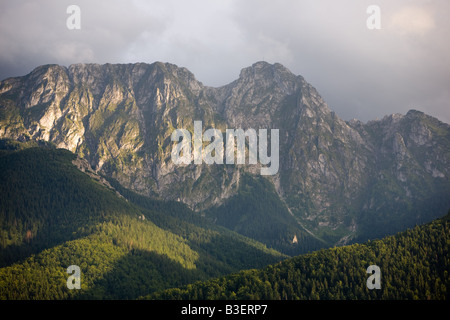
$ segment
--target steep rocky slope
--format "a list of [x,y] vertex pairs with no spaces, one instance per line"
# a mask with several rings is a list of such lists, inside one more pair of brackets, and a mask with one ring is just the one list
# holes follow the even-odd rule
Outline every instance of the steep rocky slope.
[[279,64],[260,62],[242,70],[238,79],[227,85],[217,88],[204,86],[187,70],[171,64],[158,62],[151,64],[78,64],[67,67],[55,65],[40,66],[26,76],[6,79],[0,83],[0,137],[21,140],[44,140],[76,153],[90,164],[94,171],[117,180],[125,187],[145,195],[165,200],[179,200],[198,212],[211,211],[226,203],[238,193],[242,174],[260,175],[259,165],[175,165],[171,159],[172,142],[171,135],[175,128],[193,129],[195,120],[202,121],[203,129],[216,128],[223,132],[227,129],[279,129],[280,165],[276,175],[265,177],[273,184],[276,194],[295,218],[299,226],[330,244],[347,242],[354,238],[376,237],[445,214],[450,206],[449,194],[450,126],[415,110],[405,115],[390,115],[381,120],[364,124],[356,120],[347,122],[340,119],[327,105],[314,87]]

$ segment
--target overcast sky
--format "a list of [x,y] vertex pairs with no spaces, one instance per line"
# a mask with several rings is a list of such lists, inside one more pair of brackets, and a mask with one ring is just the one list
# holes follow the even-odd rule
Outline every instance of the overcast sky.
[[[332,110],[345,120],[356,118],[365,122],[393,113],[405,113],[410,109],[418,109],[450,124],[450,0],[282,0],[273,1],[249,0],[185,0],[143,1],[104,0],[100,1],[64,0],[0,0],[0,79],[28,74],[38,65],[53,63],[68,66],[75,63],[100,63],[169,62],[189,69],[204,85],[215,86],[224,85],[236,79],[241,69],[261,60],[281,63],[296,74],[301,75],[319,91]],[[66,21],[69,17],[67,7],[74,4],[80,8],[80,29],[68,29]],[[366,24],[374,12],[366,13],[370,4],[380,7],[380,29],[369,29]]]

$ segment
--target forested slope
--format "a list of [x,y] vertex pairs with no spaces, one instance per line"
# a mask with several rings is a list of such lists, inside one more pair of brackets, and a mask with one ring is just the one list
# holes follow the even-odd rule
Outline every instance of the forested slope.
[[[48,145],[39,147],[35,143],[25,144],[2,140],[0,154],[0,276],[0,299],[67,299],[71,298],[108,299],[132,299],[155,291],[208,279],[246,268],[261,267],[285,258],[282,254],[268,249],[262,244],[222,228],[210,225],[184,206],[174,203],[162,203],[128,193],[129,200],[118,196],[116,190],[101,183],[82,172],[71,162],[77,157],[67,150],[55,149]],[[81,270],[81,290],[69,290],[65,284],[69,275],[66,270],[69,265],[78,265]]]
[[[259,269],[246,270],[235,274],[158,293],[145,297],[152,299],[314,299],[432,299],[448,299],[450,291],[449,269],[450,263],[449,249],[450,245],[450,213],[444,217],[428,224],[419,226],[396,235],[363,244],[355,244],[348,246],[325,249],[293,258]],[[366,282],[369,277],[365,270],[371,265],[380,266],[381,276],[381,289],[368,290]]]

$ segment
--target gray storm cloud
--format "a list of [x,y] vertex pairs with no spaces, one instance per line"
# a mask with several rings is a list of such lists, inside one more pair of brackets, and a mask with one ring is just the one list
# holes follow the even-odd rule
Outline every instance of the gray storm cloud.
[[[188,68],[206,85],[217,86],[226,84],[237,78],[241,69],[257,61],[279,62],[314,85],[337,114],[344,119],[356,118],[366,121],[392,113],[403,113],[414,108],[435,116],[446,123],[450,122],[450,48],[448,42],[450,30],[450,2],[443,0],[356,1],[344,0],[259,1],[254,0],[200,1],[62,1],[58,0],[30,1],[0,1],[0,78],[24,75],[38,65],[50,63],[65,65],[82,62],[89,63],[122,63],[166,61]],[[81,30],[69,30],[66,25],[67,15],[66,10],[73,3],[81,8]],[[379,5],[381,13],[381,30],[369,30],[365,24],[369,16],[366,11],[368,5]]]

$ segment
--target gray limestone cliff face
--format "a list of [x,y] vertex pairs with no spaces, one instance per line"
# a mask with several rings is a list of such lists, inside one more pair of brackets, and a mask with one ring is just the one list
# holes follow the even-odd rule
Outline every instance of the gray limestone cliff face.
[[[417,111],[411,111],[406,115],[393,115],[365,124],[356,120],[345,122],[332,112],[315,88],[280,64],[256,63],[242,70],[238,79],[227,85],[216,88],[205,86],[188,70],[168,63],[157,62],[152,64],[77,64],[66,67],[55,65],[40,66],[26,76],[6,79],[0,83],[0,138],[44,140],[76,153],[96,171],[116,179],[125,187],[146,195],[162,199],[182,201],[198,212],[220,204],[238,191],[241,172],[259,174],[259,165],[175,165],[171,159],[172,142],[171,135],[174,129],[183,128],[192,131],[194,120],[202,120],[203,128],[232,129],[279,129],[280,145],[280,166],[276,175],[266,177],[273,183],[278,194],[293,215],[309,229],[318,232],[322,229],[340,233],[345,237],[358,231],[358,212],[387,208],[397,198],[406,203],[412,199],[425,198],[437,188],[449,189],[450,130],[448,125]],[[422,180],[430,192],[416,185]]]

